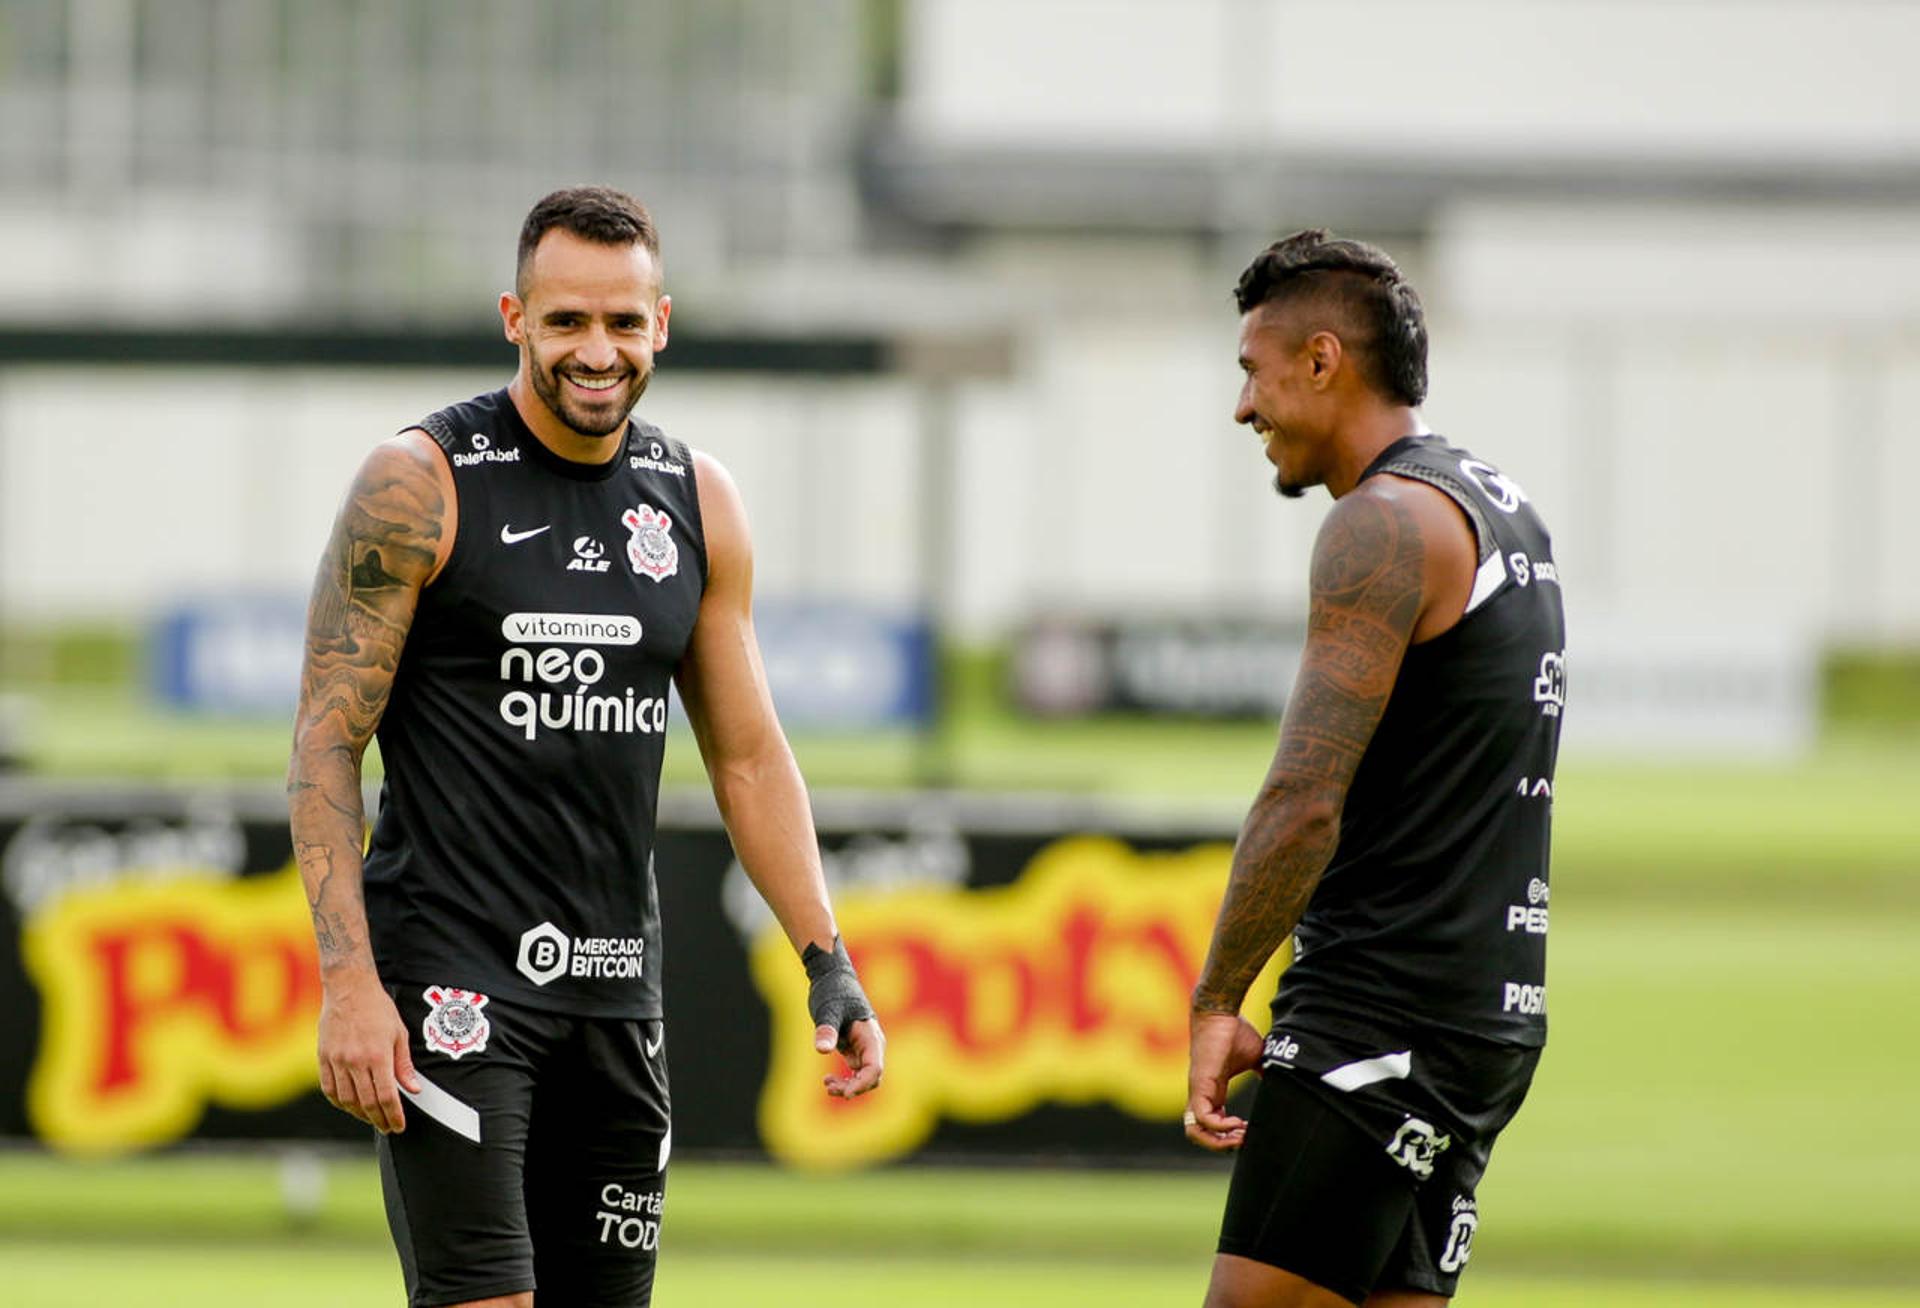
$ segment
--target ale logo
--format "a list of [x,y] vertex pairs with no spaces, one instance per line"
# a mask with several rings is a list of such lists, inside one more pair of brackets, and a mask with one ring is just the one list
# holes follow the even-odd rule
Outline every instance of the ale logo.
[[[1043,848],[1012,885],[983,889],[925,888],[836,899],[836,915],[889,1040],[884,1091],[847,1102],[819,1094],[820,1058],[812,1047],[804,978],[781,931],[771,927],[755,941],[753,975],[771,1010],[773,1043],[758,1114],[768,1152],[786,1163],[823,1168],[847,1167],[899,1157],[919,1147],[943,1119],[980,1123],[1015,1119],[1044,1104],[1108,1104],[1146,1120],[1177,1122],[1186,1098],[1187,1012],[1229,871],[1231,845],[1213,842],[1174,852],[1143,852],[1110,838],[1077,836]],[[1243,1012],[1260,1026],[1280,965],[1277,959],[1251,989]]]

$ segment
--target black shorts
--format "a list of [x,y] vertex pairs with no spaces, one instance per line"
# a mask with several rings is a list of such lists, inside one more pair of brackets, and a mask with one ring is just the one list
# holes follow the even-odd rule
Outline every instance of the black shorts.
[[1475,1194],[1496,1138],[1521,1105],[1541,1051],[1447,1034],[1410,1041],[1381,1040],[1381,1032],[1358,1028],[1337,1035],[1285,1027],[1269,1035],[1260,1084],[1233,1174],[1218,1250],[1285,1269],[1358,1304],[1375,1290],[1407,1289],[1453,1297],[1480,1219]]
[[389,986],[411,1036],[412,1059],[427,1090],[405,1102],[406,1130],[377,1140],[388,1217],[414,1308],[538,1290],[540,1303],[642,1308],[651,1300],[671,1136],[663,1025],[658,1021],[588,1018],[544,1011],[440,986]]

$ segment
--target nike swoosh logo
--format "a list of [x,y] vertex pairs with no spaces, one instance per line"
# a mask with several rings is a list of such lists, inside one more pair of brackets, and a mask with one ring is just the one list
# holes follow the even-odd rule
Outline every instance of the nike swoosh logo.
[[510,525],[503,524],[500,535],[501,543],[510,545],[517,543],[550,530],[551,524],[523,531],[516,532],[511,529]]
[[651,1058],[657,1054],[664,1041],[664,1022],[660,1026],[660,1033],[655,1039],[646,1042],[646,1055]]

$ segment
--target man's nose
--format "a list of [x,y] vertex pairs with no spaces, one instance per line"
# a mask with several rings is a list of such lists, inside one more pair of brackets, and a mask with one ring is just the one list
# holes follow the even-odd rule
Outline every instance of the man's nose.
[[575,352],[578,361],[583,367],[597,372],[611,370],[618,361],[618,353],[604,328],[595,326],[588,329],[583,340]]

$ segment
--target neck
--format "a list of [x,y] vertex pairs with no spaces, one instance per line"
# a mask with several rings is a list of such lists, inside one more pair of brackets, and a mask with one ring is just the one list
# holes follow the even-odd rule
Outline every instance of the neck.
[[1356,487],[1364,470],[1389,446],[1405,436],[1425,433],[1427,428],[1418,411],[1408,406],[1370,406],[1342,423],[1336,436],[1334,462],[1323,482],[1336,500]]
[[613,456],[626,434],[626,424],[605,436],[586,435],[570,427],[542,401],[533,388],[523,367],[514,377],[508,388],[509,397],[522,420],[543,446],[560,458],[584,464],[602,464]]

